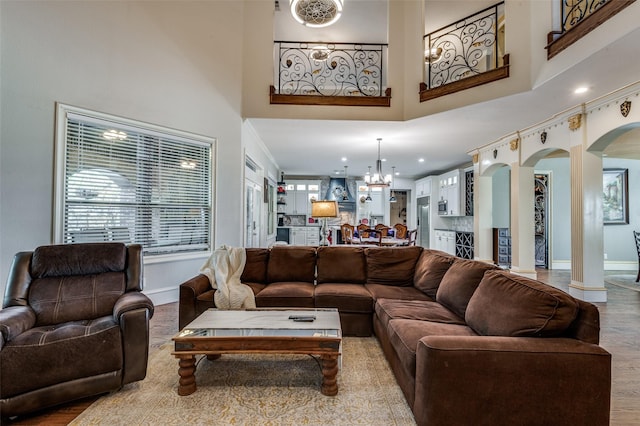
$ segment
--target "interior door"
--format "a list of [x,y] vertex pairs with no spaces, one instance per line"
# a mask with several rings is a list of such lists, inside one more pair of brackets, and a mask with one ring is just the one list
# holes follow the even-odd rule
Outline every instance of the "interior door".
[[245,229],[245,247],[260,247],[260,231],[261,223],[260,219],[261,215],[262,197],[262,187],[254,182],[247,180],[245,186],[246,206]]

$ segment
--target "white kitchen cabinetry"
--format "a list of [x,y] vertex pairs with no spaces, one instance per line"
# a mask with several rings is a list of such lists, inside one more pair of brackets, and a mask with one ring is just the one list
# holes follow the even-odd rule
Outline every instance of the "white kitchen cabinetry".
[[320,231],[318,227],[290,227],[290,245],[303,246],[315,246],[319,245],[319,239]]
[[309,227],[307,228],[306,229],[306,245],[311,246],[315,246],[319,245],[320,241],[320,231],[319,227]]
[[454,170],[441,175],[438,177],[439,187],[439,201],[446,201],[447,205],[446,216],[460,216],[465,214],[460,211],[461,201],[461,188],[463,188],[463,184],[461,180],[462,175],[460,170]]
[[435,230],[435,244],[434,248],[455,256],[456,252],[456,235],[455,231]]
[[287,185],[286,205],[285,210],[286,213],[292,215],[311,215],[311,200],[319,200],[320,185],[320,181],[290,181]]
[[432,191],[432,180],[431,176],[426,178],[420,179],[415,182],[416,190],[416,197],[418,198],[428,196],[430,196]]

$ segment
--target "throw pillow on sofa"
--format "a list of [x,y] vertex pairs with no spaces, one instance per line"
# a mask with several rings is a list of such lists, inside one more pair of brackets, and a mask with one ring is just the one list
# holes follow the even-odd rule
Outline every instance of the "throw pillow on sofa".
[[365,254],[367,261],[367,284],[378,284],[396,286],[413,287],[413,279],[416,263],[422,251],[422,247],[416,246],[410,247],[370,248],[365,249]]
[[445,274],[453,263],[455,257],[441,251],[429,249],[424,249],[416,265],[413,281],[415,287],[434,299],[435,299],[438,288]]
[[443,305],[462,318],[464,318],[468,303],[483,277],[486,271],[499,269],[494,265],[478,261],[456,258],[451,266],[444,275],[436,294],[436,300]]
[[522,337],[548,337],[561,335],[574,321],[578,313],[578,302],[568,294],[549,285],[504,271],[488,271],[485,275],[468,304],[465,319],[467,323],[473,330],[482,335]]

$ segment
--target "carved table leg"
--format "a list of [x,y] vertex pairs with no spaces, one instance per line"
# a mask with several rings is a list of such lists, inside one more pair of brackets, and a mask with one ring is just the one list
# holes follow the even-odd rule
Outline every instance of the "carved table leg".
[[321,355],[322,365],[323,381],[322,379],[321,392],[322,394],[328,396],[333,396],[337,395],[338,391],[337,379],[338,367],[338,355],[327,354],[325,355]]
[[195,372],[196,369],[195,364],[195,355],[187,356],[181,356],[179,359],[179,368],[178,373],[180,377],[179,381],[178,394],[182,396],[189,395],[196,391],[196,387]]

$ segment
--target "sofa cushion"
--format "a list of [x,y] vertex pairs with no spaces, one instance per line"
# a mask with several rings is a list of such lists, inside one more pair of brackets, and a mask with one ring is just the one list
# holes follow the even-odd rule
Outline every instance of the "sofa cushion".
[[33,253],[30,271],[32,278],[56,277],[65,276],[99,274],[107,272],[125,271],[127,259],[127,247],[122,243],[86,243],[82,244],[48,245],[36,248]]
[[364,284],[366,281],[366,260],[363,247],[353,246],[328,246],[317,248],[317,280],[318,284],[325,283],[345,283]]
[[29,304],[36,314],[36,325],[40,326],[89,319],[93,319],[112,314],[114,305],[120,296],[124,294],[126,285],[126,279],[125,272],[105,272],[91,275],[51,276],[34,279],[30,286],[28,298]]
[[423,247],[415,246],[410,247],[372,248],[365,249],[365,253],[367,262],[367,284],[380,284],[394,286],[413,286],[413,279],[416,263]]
[[373,298],[363,284],[330,283],[316,284],[315,291],[315,306],[319,308],[337,308],[339,312],[364,313],[371,313],[373,310]]
[[271,250],[269,257],[267,273],[267,283],[282,282],[302,282],[313,283],[315,278],[316,256],[316,247],[286,246],[274,246]]
[[256,295],[256,307],[289,307],[314,308],[314,284],[306,282],[276,282],[268,285]]
[[422,291],[431,297],[435,299],[438,288],[443,278],[455,259],[455,257],[441,251],[429,249],[424,249],[417,262],[413,279],[415,287]]
[[465,318],[469,326],[482,335],[524,337],[545,337],[561,335],[575,319],[578,313],[578,304],[575,299],[568,294],[549,285],[504,271],[487,271],[484,276],[468,305]]
[[265,248],[245,248],[246,256],[246,263],[241,276],[241,282],[246,283],[267,283],[267,272],[269,256],[269,250]]
[[390,299],[415,300],[423,300],[428,301],[433,300],[424,293],[414,287],[402,287],[379,284],[365,284],[366,288],[375,300],[383,298]]
[[416,300],[378,299],[375,306],[375,312],[379,320],[386,326],[391,319],[409,319],[435,322],[440,323],[465,325],[465,321],[437,302],[433,301]]
[[407,373],[414,377],[416,373],[416,353],[418,341],[426,336],[473,336],[477,335],[471,328],[465,325],[453,324],[447,324],[428,321],[406,319],[394,319],[388,322],[387,329],[388,337],[391,344],[399,358],[401,365]]
[[436,294],[436,300],[462,318],[464,318],[468,302],[482,279],[486,271],[499,269],[494,265],[483,262],[456,258],[451,266],[444,275]]
[[[73,380],[111,372],[118,375],[123,367],[123,353],[119,327],[111,315],[93,320],[71,322],[58,325],[32,328],[4,345],[0,354],[1,396],[6,398],[26,392]],[[71,356],[74,362],[70,362],[70,352],[78,356]]]

